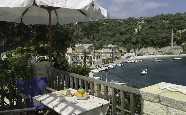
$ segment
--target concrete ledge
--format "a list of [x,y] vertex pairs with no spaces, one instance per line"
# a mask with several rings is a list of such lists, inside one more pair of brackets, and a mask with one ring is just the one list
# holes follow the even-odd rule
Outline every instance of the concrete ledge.
[[151,93],[141,91],[142,100],[143,99],[147,101],[150,101],[155,103],[159,103],[160,102],[160,98],[159,95]]
[[153,103],[148,101],[144,101],[143,105],[144,103],[144,106],[143,111],[144,109],[143,113],[144,111],[144,114],[151,115],[167,115],[167,107],[162,105],[158,103]]
[[170,115],[186,115],[186,112],[182,111],[172,108],[168,107],[167,110],[167,114]]
[[165,97],[161,96],[160,97],[160,103],[163,105],[174,108],[180,110],[185,111],[186,113],[186,102],[181,101],[177,101],[177,100]]
[[160,83],[151,86],[140,89],[141,94],[144,102],[143,104],[143,108],[144,114],[155,115],[186,115],[186,87],[184,86],[177,85],[166,83]]

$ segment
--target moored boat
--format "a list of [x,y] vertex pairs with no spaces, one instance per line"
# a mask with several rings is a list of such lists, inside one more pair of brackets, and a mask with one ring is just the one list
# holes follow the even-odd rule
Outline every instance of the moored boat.
[[145,75],[148,74],[148,69],[147,68],[141,71],[141,75]]

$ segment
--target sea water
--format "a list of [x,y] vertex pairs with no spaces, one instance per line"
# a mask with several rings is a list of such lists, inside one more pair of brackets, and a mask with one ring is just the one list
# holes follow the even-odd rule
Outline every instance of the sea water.
[[[110,71],[105,72],[101,72],[96,75],[96,76],[100,76],[104,81],[107,77],[107,80],[110,82],[114,82],[125,83],[129,86],[140,88],[144,87],[158,83],[163,82],[172,83],[180,85],[185,85],[186,87],[186,57],[184,57],[180,60],[175,60],[172,58],[158,58],[162,61],[155,61],[155,59],[144,59],[143,62],[135,63],[124,63],[122,67],[117,66],[113,69],[108,70]],[[142,75],[141,72],[142,71],[147,68],[148,69],[148,73],[146,75]]]

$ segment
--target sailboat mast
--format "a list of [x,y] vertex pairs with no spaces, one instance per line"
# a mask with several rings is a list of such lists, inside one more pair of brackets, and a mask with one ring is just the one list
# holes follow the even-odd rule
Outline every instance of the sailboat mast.
[[171,40],[171,46],[173,49],[174,45],[174,33],[172,28]]

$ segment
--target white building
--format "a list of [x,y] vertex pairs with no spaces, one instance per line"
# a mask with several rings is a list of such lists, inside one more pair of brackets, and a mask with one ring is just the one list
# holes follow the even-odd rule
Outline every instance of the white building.
[[74,48],[68,48],[67,51],[66,56],[69,63],[70,64],[84,65],[85,64],[90,67],[94,67],[93,68],[97,66],[102,64],[101,58],[101,54],[96,52],[95,51],[93,45],[94,44],[76,44]]
[[67,51],[66,56],[69,63],[70,64],[84,65],[85,64],[90,67],[93,68],[100,66],[107,63],[110,63],[116,60],[116,59],[119,55],[118,56],[119,50],[118,52],[118,47],[115,45],[110,44],[103,47],[102,49],[96,50],[95,49],[93,45],[94,44],[76,44],[74,48],[68,48]]

